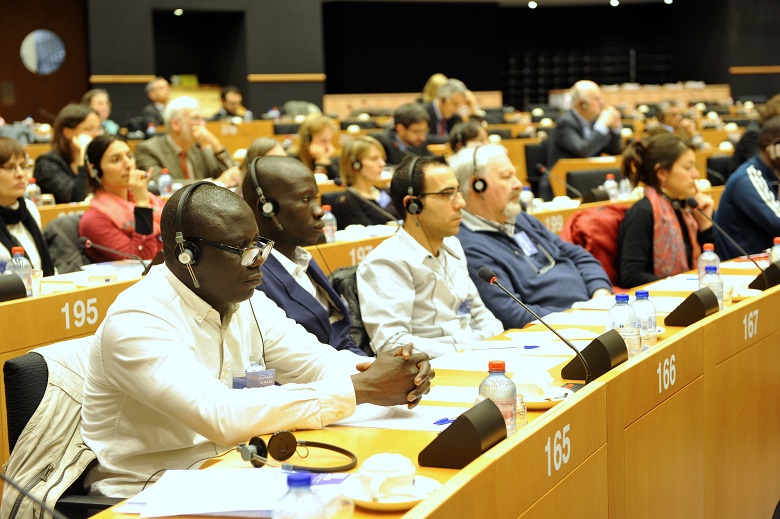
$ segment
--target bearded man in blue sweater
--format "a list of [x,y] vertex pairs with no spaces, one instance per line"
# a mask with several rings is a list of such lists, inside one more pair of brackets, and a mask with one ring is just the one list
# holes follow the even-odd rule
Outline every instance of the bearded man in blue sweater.
[[522,185],[505,149],[500,144],[463,148],[450,159],[466,203],[458,237],[466,254],[469,272],[476,285],[485,304],[503,324],[505,328],[521,328],[533,320],[532,316],[499,289],[480,280],[477,273],[482,266],[490,267],[503,285],[540,316],[570,308],[573,303],[612,293],[612,286],[607,275],[598,260],[583,248],[564,241],[546,228],[537,219],[522,212],[519,201]]

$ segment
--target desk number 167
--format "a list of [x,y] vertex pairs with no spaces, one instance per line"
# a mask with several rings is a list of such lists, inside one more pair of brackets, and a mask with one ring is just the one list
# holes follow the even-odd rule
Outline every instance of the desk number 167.
[[[98,310],[96,306],[97,298],[88,298],[85,302],[81,300],[77,300],[73,303],[72,307],[73,323],[76,328],[81,328],[86,324],[93,325],[98,321]],[[65,315],[65,329],[69,330],[71,326],[71,306],[69,302],[66,302],[61,309],[61,313]]]

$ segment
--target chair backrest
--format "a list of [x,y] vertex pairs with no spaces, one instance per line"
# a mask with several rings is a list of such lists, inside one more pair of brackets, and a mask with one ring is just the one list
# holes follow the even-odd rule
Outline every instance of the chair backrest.
[[315,104],[307,101],[295,100],[291,100],[284,103],[282,107],[283,112],[288,116],[293,118],[299,115],[305,116],[314,113],[321,113],[321,109]]
[[537,166],[541,165],[546,167],[547,163],[548,150],[549,146],[549,138],[539,143],[529,144],[525,146],[526,171],[528,180],[534,193],[539,193],[538,185],[539,179],[542,174],[542,170]]
[[[568,184],[581,192],[585,203],[595,201],[599,197],[591,190],[596,189],[604,184],[607,174],[614,174],[617,182],[621,177],[619,168],[607,168],[601,169],[570,171],[566,173],[566,181]],[[577,197],[577,194],[567,188],[567,194],[571,197]]]
[[[724,185],[728,178],[733,172],[731,169],[731,156],[712,156],[707,157],[706,166],[706,177],[710,182],[714,186]],[[699,172],[703,174],[704,172]]]
[[565,223],[561,235],[561,239],[583,247],[600,261],[613,286],[619,286],[620,276],[618,261],[618,237],[620,225],[629,206],[625,204],[613,204],[595,208],[585,209],[574,213]]
[[337,293],[344,297],[347,303],[351,324],[351,328],[349,333],[350,337],[357,346],[369,356],[376,356],[370,345],[370,339],[363,324],[358,295],[357,286],[357,278],[356,274],[357,266],[339,267],[332,271],[329,277],[329,280]]
[[53,220],[43,229],[43,235],[59,274],[80,271],[81,267],[92,262],[79,245],[79,233],[78,229],[81,215],[74,214],[60,217]]

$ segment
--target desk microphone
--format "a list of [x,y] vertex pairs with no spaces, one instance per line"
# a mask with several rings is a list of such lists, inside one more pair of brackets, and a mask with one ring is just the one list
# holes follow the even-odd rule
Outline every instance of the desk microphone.
[[480,279],[490,284],[497,286],[502,290],[517,303],[553,333],[571,349],[572,349],[582,364],[585,370],[585,383],[592,381],[591,370],[586,360],[582,354],[571,342],[566,339],[549,325],[540,317],[521,301],[512,293],[502,285],[498,281],[497,277],[491,268],[482,266],[478,272]]
[[568,182],[549,171],[543,164],[537,163],[535,167],[542,174],[546,173],[551,177],[557,180],[564,185],[581,199],[584,200],[583,193],[569,184]]
[[139,261],[144,268],[141,276],[146,276],[152,265],[152,261],[149,261],[148,266],[140,256],[97,244],[85,237],[79,237],[79,245],[80,249],[85,250],[91,248],[100,250]]
[[702,211],[697,200],[693,196],[686,198],[686,206],[693,210],[697,210],[702,215],[713,224],[713,225],[722,235],[726,237],[729,241],[738,251],[749,259],[759,270],[764,281],[764,288],[767,288],[771,286],[768,279],[760,265],[748,254],[746,250],[742,247],[720,226],[709,216]]
[[726,181],[726,178],[719,172],[708,167],[706,169],[707,174],[712,176],[719,180],[725,185]]

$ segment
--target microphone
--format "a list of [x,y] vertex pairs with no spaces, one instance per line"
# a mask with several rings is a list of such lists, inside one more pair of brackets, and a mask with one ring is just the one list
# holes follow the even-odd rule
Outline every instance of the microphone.
[[726,178],[719,172],[707,167],[706,170],[708,175],[710,175],[714,177],[719,180],[725,185],[726,181]]
[[551,177],[557,180],[562,183],[570,190],[577,195],[577,197],[584,201],[584,197],[582,192],[572,186],[563,179],[555,175],[551,172],[541,163],[537,163],[535,167],[541,174],[547,173]]
[[34,503],[40,507],[44,511],[51,515],[55,519],[68,519],[65,515],[44,503],[26,489],[22,487],[3,473],[0,471],[0,480],[12,487],[25,497],[29,498]]
[[582,364],[585,370],[585,384],[589,383],[592,379],[590,367],[581,352],[569,341],[562,336],[522,302],[511,292],[498,282],[497,277],[491,268],[483,266],[478,270],[478,276],[487,283],[498,287],[554,334],[571,349],[572,349]]
[[148,266],[140,256],[97,244],[85,237],[79,237],[79,247],[83,250],[91,248],[100,250],[139,261],[144,268],[141,276],[145,276],[153,264],[150,260]]
[[695,197],[691,196],[686,199],[686,206],[694,210],[698,210],[700,214],[713,224],[713,225],[723,236],[727,238],[732,245],[742,254],[748,258],[759,270],[764,281],[765,287],[763,288],[767,288],[771,286],[763,270],[757,262],[748,254],[746,250],[742,247],[720,226],[709,216],[699,208],[699,204]]

